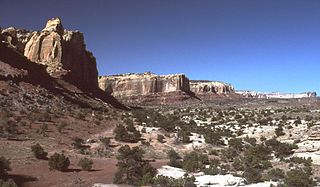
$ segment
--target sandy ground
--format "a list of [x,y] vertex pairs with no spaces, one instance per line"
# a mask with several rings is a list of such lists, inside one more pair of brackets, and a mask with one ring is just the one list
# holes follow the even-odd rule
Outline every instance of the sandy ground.
[[[70,158],[71,164],[67,172],[50,171],[48,166],[48,162],[44,160],[39,161],[39,160],[32,161],[25,163],[12,163],[12,171],[9,173],[10,177],[14,178],[17,182],[19,186],[28,187],[62,187],[69,186],[67,187],[91,186],[96,183],[108,184],[112,183],[114,175],[117,169],[116,164],[117,163],[116,159],[102,158],[97,159],[93,159],[94,163],[92,171],[82,171],[76,164],[78,160],[75,158]],[[151,163],[155,168],[159,168],[167,163],[167,160],[159,160]]]

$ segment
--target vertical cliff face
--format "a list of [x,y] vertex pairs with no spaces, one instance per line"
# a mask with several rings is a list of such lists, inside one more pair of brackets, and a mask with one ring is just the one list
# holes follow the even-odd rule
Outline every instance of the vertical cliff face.
[[190,91],[189,83],[189,79],[185,75],[181,74],[169,75],[157,75],[150,73],[145,73],[141,74],[126,74],[107,76],[103,76],[99,77],[99,87],[107,93],[111,94],[118,97],[137,96],[141,96],[150,94],[161,93],[166,93],[179,91],[188,92]]
[[196,94],[209,94],[211,93],[220,95],[223,94],[235,93],[233,86],[230,84],[225,83],[221,82],[213,81],[196,81],[192,80],[191,82],[190,80],[190,90]]
[[98,82],[97,80],[98,74],[96,66],[96,61],[91,52],[87,51],[84,41],[84,37],[82,33],[77,31],[71,31],[65,30],[59,18],[53,18],[47,22],[45,28],[41,31],[37,31],[33,32],[11,28],[2,31],[7,37],[7,41],[17,48],[17,50],[26,56],[31,61],[46,65],[49,74],[54,77],[62,77],[71,82],[79,87],[88,91],[91,91],[98,88]]

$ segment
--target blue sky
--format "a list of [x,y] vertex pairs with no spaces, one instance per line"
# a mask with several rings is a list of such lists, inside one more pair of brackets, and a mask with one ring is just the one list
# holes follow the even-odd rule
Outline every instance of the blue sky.
[[140,72],[151,71],[158,74],[179,73],[184,73],[191,79],[219,80],[231,83],[238,89],[266,91],[296,92],[313,91],[320,93],[320,0],[314,0],[152,0],[92,0],[88,1],[74,0],[53,0],[49,1],[37,0],[20,1],[16,0],[0,0],[0,23],[1,27],[13,26],[33,30],[41,30],[44,26],[47,19],[58,16],[62,18],[63,24],[66,29],[79,30],[84,33],[87,47],[96,57],[100,75],[132,72]]

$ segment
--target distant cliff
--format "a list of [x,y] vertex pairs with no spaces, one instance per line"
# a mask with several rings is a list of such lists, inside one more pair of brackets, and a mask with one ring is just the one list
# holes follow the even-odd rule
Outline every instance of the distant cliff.
[[114,75],[110,76],[100,76],[98,80],[99,84],[99,87],[107,93],[111,94],[114,96],[135,96],[152,94],[157,93],[164,93],[180,91],[189,92],[190,90],[189,84],[189,80],[186,76],[182,74],[166,75],[158,75],[147,72],[149,73],[135,74],[131,73],[127,74]]
[[201,81],[191,80],[190,83],[190,90],[196,94],[219,94],[217,95],[225,94],[234,93],[234,88],[231,84],[215,81]]
[[98,84],[97,80],[98,74],[95,59],[91,52],[87,51],[85,46],[83,34],[78,31],[71,31],[65,30],[60,19],[57,17],[47,21],[45,28],[41,31],[35,31],[33,32],[21,29],[16,29],[12,27],[6,29],[2,31],[2,35],[4,36],[7,43],[29,59],[31,61],[42,64],[47,66],[47,72],[54,77],[62,77],[85,90],[90,91],[98,88]]
[[310,98],[317,97],[317,93],[315,92],[294,93],[286,93],[274,92],[268,93],[264,92],[248,91],[236,91],[236,93],[237,93],[244,96],[244,97],[251,98],[260,98],[273,99],[271,98],[279,99],[281,98],[286,99],[303,98]]
[[138,74],[132,73],[98,77],[99,87],[107,93],[127,102],[149,102],[164,103],[177,102],[194,98],[198,99],[210,99],[228,95],[234,93],[234,89],[232,85],[220,82],[200,81],[191,81],[183,74],[159,75],[148,72]]

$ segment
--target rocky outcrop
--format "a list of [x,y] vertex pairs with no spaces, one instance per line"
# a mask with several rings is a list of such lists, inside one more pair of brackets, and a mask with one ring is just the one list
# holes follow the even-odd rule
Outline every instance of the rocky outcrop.
[[185,75],[181,74],[167,75],[158,75],[147,72],[149,73],[135,74],[131,73],[127,74],[114,75],[110,76],[103,76],[99,77],[98,81],[99,83],[99,87],[107,93],[114,95],[112,96],[121,97],[138,96],[142,96],[159,93],[166,93],[179,91],[188,92],[190,91],[189,83],[189,79]]
[[24,53],[25,46],[26,44],[30,39],[32,35],[32,32],[24,29],[17,29],[13,27],[10,27],[1,31],[1,34],[3,38],[2,40],[3,40],[7,43],[12,47],[18,49],[16,50],[22,54]]
[[78,31],[69,31],[64,29],[60,19],[58,18],[53,18],[47,22],[45,28],[41,31],[30,32],[30,31],[15,29],[11,27],[2,31],[2,34],[6,36],[7,43],[13,46],[31,61],[48,66],[47,67],[47,71],[51,76],[59,78],[61,77],[68,81],[85,90],[90,91],[94,90],[98,88],[98,82],[97,80],[98,74],[96,66],[96,61],[91,52],[87,51],[84,41],[84,37],[82,33]]
[[232,85],[227,83],[220,82],[214,81],[197,81],[194,80],[190,81],[190,90],[196,94],[209,94],[211,93],[221,95],[221,94],[225,94],[234,93],[234,89]]

